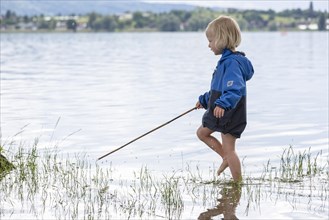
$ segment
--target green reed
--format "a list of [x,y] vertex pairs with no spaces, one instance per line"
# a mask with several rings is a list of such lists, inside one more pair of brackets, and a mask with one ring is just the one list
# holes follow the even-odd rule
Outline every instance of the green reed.
[[303,152],[297,152],[296,154],[292,146],[288,148],[283,150],[280,160],[280,165],[278,173],[280,180],[285,182],[302,181],[303,177],[310,177],[314,176],[318,174],[322,174],[325,169],[323,167],[319,167],[317,162],[318,156],[322,154],[322,151],[317,153],[315,157],[312,157],[311,148],[308,149],[308,151],[304,150]]
[[[90,219],[101,219],[106,216],[109,216],[110,211],[109,206],[111,200],[110,185],[110,169],[102,169],[98,166],[93,166],[84,158],[78,157],[71,163],[72,159],[59,158],[57,153],[46,151],[42,154],[37,150],[37,139],[31,149],[22,146],[18,148],[17,152],[9,157],[15,167],[12,172],[8,173],[0,182],[1,190],[1,200],[7,204],[16,204],[20,202],[22,207],[28,207],[35,216],[42,216],[45,212],[47,208],[51,207],[52,215],[58,219],[66,218],[77,219],[82,217]],[[42,208],[34,208],[37,206]]]
[[[17,211],[17,206],[20,202],[22,209],[26,208],[38,218],[48,218],[49,212],[52,218],[61,219],[107,219],[116,218],[114,212],[126,219],[135,218],[151,218],[181,219],[182,215],[188,208],[185,203],[189,201],[194,206],[211,207],[217,199],[228,193],[219,189],[226,188],[233,188],[234,183],[224,174],[220,178],[216,177],[216,166],[210,167],[208,171],[200,168],[198,163],[194,168],[188,162],[183,169],[155,176],[146,166],[142,166],[140,170],[134,172],[134,178],[130,180],[115,179],[112,167],[102,167],[87,160],[86,155],[62,156],[56,149],[38,150],[39,142],[36,138],[32,147],[20,146],[15,153],[13,148],[7,151],[1,149],[1,153],[8,155],[8,160],[13,162],[13,169],[5,174],[0,182],[1,191],[0,211],[7,210]],[[243,181],[240,186],[243,197],[246,202],[245,215],[251,210],[260,209],[260,205],[264,197],[270,197],[275,200],[286,199],[295,207],[299,198],[309,199],[309,205],[313,210],[312,199],[322,202],[319,211],[328,209],[327,202],[328,190],[325,186],[328,178],[328,162],[324,165],[318,162],[321,152],[313,156],[310,149],[297,153],[291,147],[284,149],[278,164],[268,160],[260,177],[247,176],[244,172]],[[319,185],[314,185],[316,181]]]

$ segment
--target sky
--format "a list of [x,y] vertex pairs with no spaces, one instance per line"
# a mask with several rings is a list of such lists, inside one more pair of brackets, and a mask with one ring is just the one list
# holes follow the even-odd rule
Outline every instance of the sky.
[[[205,0],[168,0],[164,1],[158,0],[151,0],[148,2],[155,2],[176,3],[180,3],[204,6],[215,7],[233,8],[244,9],[249,9],[266,10],[271,9],[275,11],[281,11],[287,9],[294,9],[299,8],[304,9],[308,9],[311,1],[309,0],[247,0],[243,1],[239,0],[211,0],[213,1]],[[329,5],[328,0],[313,0],[313,6],[314,10],[329,11]]]

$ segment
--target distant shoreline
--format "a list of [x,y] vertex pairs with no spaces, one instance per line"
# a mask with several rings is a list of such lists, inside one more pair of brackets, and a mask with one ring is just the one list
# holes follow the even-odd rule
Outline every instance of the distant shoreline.
[[[102,34],[106,33],[110,34],[123,33],[201,33],[204,31],[168,31],[150,30],[144,31],[146,30],[140,30],[120,31],[111,31],[113,32],[105,31],[98,31],[86,30],[76,31],[76,32],[68,30],[69,31],[59,31],[39,30],[34,31],[22,30],[15,31],[7,30],[0,30],[0,34],[19,34],[23,33],[30,34],[36,33],[41,34],[62,34],[60,33],[66,34],[70,33],[74,34],[85,33],[102,33]],[[328,32],[329,30],[324,31],[314,30],[305,30],[293,29],[291,30],[278,30],[274,31],[262,30],[245,30],[241,32],[246,33],[258,33],[256,32],[262,33],[267,32],[272,33],[276,33],[297,32]]]
[[0,15],[0,32],[35,32],[39,33],[44,32],[50,33],[87,32],[158,32],[200,32],[204,31],[210,21],[217,17],[221,14],[225,14],[235,18],[240,27],[241,31],[256,32],[268,32],[305,31],[329,31],[329,16],[328,12],[324,12],[314,11],[312,3],[310,9],[306,10],[297,9],[293,10],[288,10],[280,12],[256,10],[245,10],[229,9],[224,12],[220,12],[205,8],[197,8],[191,11],[179,10],[173,10],[165,13],[143,12],[139,11],[133,12],[128,12],[118,15],[109,14],[105,15],[94,12],[85,14],[65,16],[61,15],[53,16],[42,15],[34,16],[22,16],[18,15],[13,11],[8,10],[5,15]]

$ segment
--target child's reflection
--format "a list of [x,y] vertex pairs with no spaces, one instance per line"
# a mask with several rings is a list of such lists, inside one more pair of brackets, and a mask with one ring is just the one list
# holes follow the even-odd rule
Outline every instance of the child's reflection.
[[211,218],[212,217],[217,216],[221,214],[223,214],[224,218],[222,219],[238,219],[235,214],[236,208],[240,200],[241,196],[241,185],[233,185],[231,186],[224,186],[224,187],[221,192],[222,197],[218,200],[219,203],[215,208],[209,209],[205,212],[201,213],[198,218],[198,220],[210,220]]

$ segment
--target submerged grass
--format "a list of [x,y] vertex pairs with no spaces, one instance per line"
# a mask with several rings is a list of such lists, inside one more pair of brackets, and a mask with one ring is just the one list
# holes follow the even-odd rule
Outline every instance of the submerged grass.
[[[222,215],[226,218],[236,219],[236,209],[242,196],[244,203],[244,215],[247,216],[253,210],[260,210],[261,202],[266,198],[270,198],[276,201],[284,200],[289,202],[294,209],[301,198],[307,200],[308,210],[323,212],[328,210],[328,162],[321,165],[318,161],[321,152],[313,156],[310,148],[306,151],[296,153],[292,147],[283,150],[279,164],[272,164],[270,160],[264,166],[264,171],[260,177],[252,177],[244,175],[244,183],[235,185],[228,177],[219,178],[215,177],[215,168],[209,170],[209,174],[206,178],[197,164],[195,168],[188,164],[181,170],[164,173],[161,177],[157,177],[145,166],[135,172],[133,180],[124,180],[116,179],[112,166],[102,167],[95,163],[88,161],[84,155],[76,155],[72,158],[61,156],[57,150],[38,150],[38,138],[30,149],[21,145],[16,151],[12,148],[6,152],[2,146],[0,153],[5,154],[12,163],[4,170],[1,161],[0,202],[0,217],[16,218],[18,213],[29,213],[36,218],[69,219],[128,219],[132,218],[147,219],[181,219],[187,216],[186,212],[193,212],[194,207],[200,207],[204,210],[208,207],[207,211],[202,211],[197,219],[209,219],[214,216]],[[315,199],[316,203],[312,204]]]
[[0,210],[11,210],[15,213],[20,202],[22,210],[26,208],[37,217],[43,216],[49,208],[52,210],[52,216],[58,219],[66,218],[77,219],[82,216],[88,219],[98,215],[100,218],[106,217],[108,207],[111,203],[111,194],[106,194],[110,185],[110,177],[108,169],[104,171],[97,166],[92,166],[82,158],[77,158],[74,163],[67,159],[59,158],[57,154],[49,151],[39,154],[36,145],[25,151],[23,147],[19,148],[16,154],[10,156],[16,168],[11,173],[7,174],[0,183],[1,189],[1,200]]

